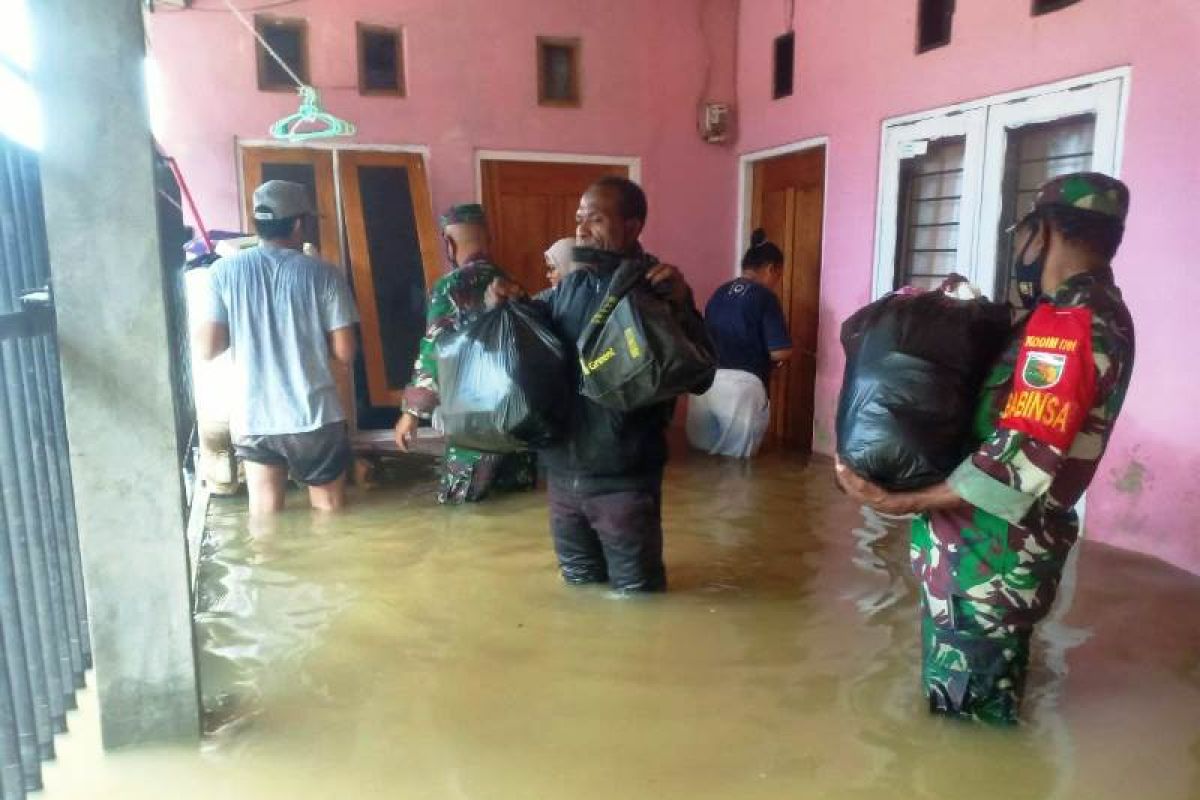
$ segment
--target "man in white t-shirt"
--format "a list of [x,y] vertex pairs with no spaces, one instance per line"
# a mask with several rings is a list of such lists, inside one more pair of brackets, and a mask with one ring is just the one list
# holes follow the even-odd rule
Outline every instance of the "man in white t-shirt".
[[315,215],[305,186],[275,179],[257,188],[253,197],[253,219],[261,241],[258,246],[217,262],[212,266],[207,318],[197,327],[194,344],[200,358],[211,359],[228,349],[232,356],[236,390],[230,427],[237,454],[245,463],[251,515],[282,510],[288,474],[307,486],[313,508],[332,511],[344,505],[344,479],[352,457],[345,411],[341,406],[330,358],[349,366],[355,355],[354,325],[360,319],[348,283],[334,267],[302,253],[306,227]]

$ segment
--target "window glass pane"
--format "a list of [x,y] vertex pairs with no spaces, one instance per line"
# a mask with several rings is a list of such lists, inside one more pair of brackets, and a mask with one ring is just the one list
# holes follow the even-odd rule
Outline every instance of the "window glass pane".
[[[310,201],[314,202],[318,196],[314,165],[305,163],[262,163],[262,181],[283,180],[301,184],[308,189]],[[306,240],[310,242],[320,251],[322,244],[320,237],[319,225],[313,220],[306,231]]]
[[928,142],[925,154],[902,161],[898,213],[895,284],[897,288],[908,285],[934,289],[945,276],[958,269],[958,239],[966,137],[958,136]]
[[958,224],[942,225],[914,229],[913,246],[918,249],[956,250],[958,245]]
[[399,42],[397,33],[383,31],[362,31],[363,68],[362,85],[365,90],[395,92],[400,90],[398,51]]
[[546,84],[545,91],[548,99],[557,100],[572,100],[572,56],[570,48],[561,46],[547,46],[544,51]]
[[918,11],[918,39],[917,52],[919,53],[949,44],[951,39],[953,14],[955,9],[955,0],[919,0]]
[[924,291],[937,290],[944,280],[942,276],[926,277],[914,276],[905,284]]
[[384,355],[383,362],[389,388],[401,388],[408,382],[421,338],[425,331],[424,302],[426,288],[411,184],[407,167],[359,165],[357,169],[361,204],[379,328],[380,342]]
[[999,246],[997,250],[997,282],[995,297],[1009,296],[1011,285],[1010,272],[1013,256],[1013,236],[1006,231],[1031,209],[1038,189],[1048,180],[1059,175],[1092,169],[1096,120],[1092,113],[1044,123],[1029,125],[1009,130],[1007,136]]
[[[263,31],[264,37],[271,47],[294,71],[303,72],[296,68],[301,64],[300,51],[300,38],[294,31],[284,28],[270,27]],[[275,59],[269,59],[266,63],[266,72],[272,84],[286,84],[291,82],[289,75]]]
[[794,86],[795,58],[795,33],[789,33],[777,38],[774,43],[773,92],[773,99],[779,99],[793,95]]
[[[302,82],[308,82],[307,41],[306,23],[302,20],[280,20],[260,16],[255,19],[256,29],[271,48],[288,66]],[[295,88],[295,82],[284,67],[260,45],[256,44],[259,63],[259,89],[270,89]]]
[[540,104],[559,106],[579,106],[581,101],[580,49],[582,40],[575,38],[548,38],[538,36],[537,40],[538,100]]

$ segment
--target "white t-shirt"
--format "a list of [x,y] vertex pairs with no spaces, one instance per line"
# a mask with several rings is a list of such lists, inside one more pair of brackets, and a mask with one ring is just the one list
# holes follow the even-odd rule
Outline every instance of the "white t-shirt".
[[293,250],[265,244],[217,261],[211,268],[208,319],[228,326],[237,394],[232,405],[231,432],[236,435],[268,435],[302,433],[346,419],[330,366],[328,333],[360,321],[349,285],[334,267]]

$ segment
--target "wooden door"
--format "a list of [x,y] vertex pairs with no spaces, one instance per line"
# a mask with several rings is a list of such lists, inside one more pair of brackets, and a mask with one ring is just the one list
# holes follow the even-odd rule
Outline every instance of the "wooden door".
[[317,211],[317,223],[313,243],[323,260],[344,267],[339,232],[333,159],[331,151],[308,148],[280,147],[245,147],[241,149],[244,195],[245,231],[253,234],[252,196],[256,187],[269,180],[288,180],[308,187]]
[[361,319],[363,373],[366,383],[367,411],[399,407],[417,354],[419,342],[425,331],[425,297],[443,271],[441,251],[434,221],[424,160],[419,154],[363,151],[341,151],[338,155],[338,174],[341,190],[350,267]]
[[825,158],[825,148],[820,147],[798,153],[757,162],[753,169],[752,226],[764,228],[770,240],[782,249],[785,257],[784,276],[778,291],[793,342],[793,354],[790,362],[773,375],[770,388],[771,418],[767,442],[774,447],[805,452],[811,451],[813,420],[819,307]]
[[484,160],[481,166],[483,200],[493,239],[493,258],[528,291],[535,292],[548,287],[544,251],[558,239],[574,235],[576,213],[581,195],[596,179],[611,175],[628,177],[628,169],[625,165],[608,164],[554,163]]

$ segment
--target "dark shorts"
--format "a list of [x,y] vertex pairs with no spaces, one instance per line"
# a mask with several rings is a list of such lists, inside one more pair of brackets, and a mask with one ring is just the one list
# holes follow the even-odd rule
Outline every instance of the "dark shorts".
[[347,424],[343,420],[308,432],[291,434],[240,436],[233,442],[237,456],[249,462],[270,466],[286,466],[292,478],[308,486],[319,486],[333,482],[343,475],[351,463],[352,453]]

